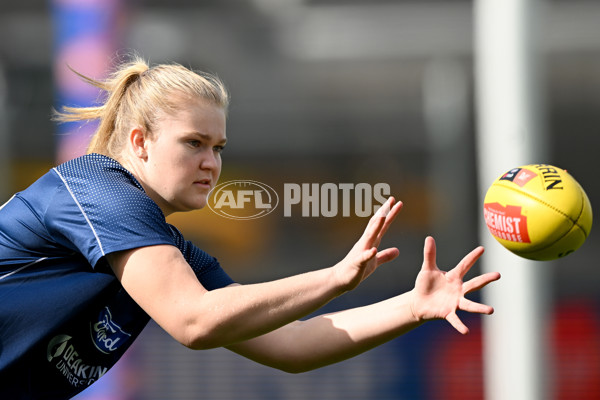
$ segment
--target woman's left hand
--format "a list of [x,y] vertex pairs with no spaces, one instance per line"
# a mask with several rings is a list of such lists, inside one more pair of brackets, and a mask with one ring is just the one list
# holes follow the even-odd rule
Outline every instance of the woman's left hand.
[[433,237],[427,237],[424,246],[424,260],[422,268],[417,277],[414,289],[412,291],[412,311],[415,318],[419,321],[435,319],[445,319],[460,333],[465,334],[469,332],[467,326],[461,321],[456,312],[458,310],[474,313],[487,314],[493,314],[493,308],[487,305],[474,302],[465,298],[466,294],[480,289],[492,282],[501,278],[498,272],[482,274],[463,283],[463,278],[484,252],[484,248],[480,246],[469,253],[459,262],[457,266],[448,272],[440,270],[436,263],[436,246]]

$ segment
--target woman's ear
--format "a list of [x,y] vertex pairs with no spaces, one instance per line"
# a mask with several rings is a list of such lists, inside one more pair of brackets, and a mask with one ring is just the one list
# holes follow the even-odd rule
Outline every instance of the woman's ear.
[[146,147],[147,143],[147,138],[146,133],[144,129],[140,127],[136,127],[131,130],[129,139],[129,144],[130,144],[134,154],[139,158],[146,161],[148,156]]

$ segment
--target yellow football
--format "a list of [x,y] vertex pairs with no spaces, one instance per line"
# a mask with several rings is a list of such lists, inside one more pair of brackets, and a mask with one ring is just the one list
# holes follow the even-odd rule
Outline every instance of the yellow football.
[[514,168],[497,178],[488,189],[484,201],[484,216],[487,227],[496,240],[509,250],[522,257],[534,260],[551,260],[563,257],[575,251],[584,243],[590,232],[592,224],[592,211],[590,202],[583,188],[566,170],[548,164],[531,164]]

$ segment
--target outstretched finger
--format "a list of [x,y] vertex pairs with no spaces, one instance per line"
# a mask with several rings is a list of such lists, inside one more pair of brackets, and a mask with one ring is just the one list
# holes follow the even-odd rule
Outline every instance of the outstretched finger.
[[496,272],[488,272],[490,273],[483,274],[471,279],[463,284],[464,293],[466,294],[475,291],[479,290],[487,285],[492,282],[497,280],[501,277],[500,273]]
[[460,333],[464,335],[469,333],[469,330],[467,326],[463,323],[455,312],[451,312],[446,318],[447,321]]
[[384,224],[379,233],[377,239],[377,244],[380,243],[383,237],[386,233],[388,231],[389,227],[396,218],[403,206],[403,202],[399,201],[394,204],[391,202],[387,202],[376,212],[382,212],[385,216],[385,220]]
[[459,309],[471,313],[486,314],[488,315],[493,313],[494,311],[493,307],[483,304],[475,302],[465,298],[462,298],[459,303]]
[[422,270],[429,271],[433,271],[437,269],[436,258],[436,246],[435,241],[432,236],[428,236],[425,240],[424,249],[424,260]]
[[363,235],[363,239],[366,241],[364,246],[368,247],[377,246],[379,237],[380,239],[380,233],[385,226],[386,225],[387,217],[393,209],[392,205],[394,202],[394,198],[390,197],[377,211],[371,218],[368,223]]
[[467,254],[457,265],[454,269],[461,279],[462,279],[479,258],[480,258],[484,251],[484,249],[481,245]]

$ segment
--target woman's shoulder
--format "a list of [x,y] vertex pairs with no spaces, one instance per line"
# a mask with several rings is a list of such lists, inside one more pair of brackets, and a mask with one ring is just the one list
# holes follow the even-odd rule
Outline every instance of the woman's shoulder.
[[164,216],[156,204],[147,195],[141,185],[132,174],[117,161],[104,155],[94,153],[73,159],[54,168],[55,174],[59,177],[68,193],[66,197],[71,197],[81,208],[103,214],[111,214],[116,216],[129,214],[133,212],[151,214],[164,221]]
[[112,186],[122,184],[132,185],[143,190],[140,184],[130,172],[117,161],[107,156],[101,154],[93,153],[78,157],[61,164],[53,169],[61,178],[65,183],[78,182],[86,182],[86,184],[108,185]]

